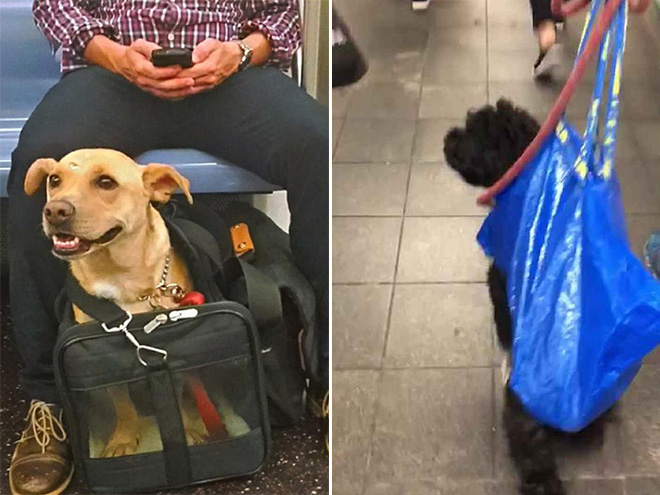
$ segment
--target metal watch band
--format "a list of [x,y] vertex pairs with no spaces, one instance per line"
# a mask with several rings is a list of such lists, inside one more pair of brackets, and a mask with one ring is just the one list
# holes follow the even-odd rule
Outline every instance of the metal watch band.
[[237,43],[241,49],[243,53],[242,58],[239,65],[239,70],[243,70],[247,68],[250,64],[252,58],[253,50],[246,44],[242,40],[238,40]]

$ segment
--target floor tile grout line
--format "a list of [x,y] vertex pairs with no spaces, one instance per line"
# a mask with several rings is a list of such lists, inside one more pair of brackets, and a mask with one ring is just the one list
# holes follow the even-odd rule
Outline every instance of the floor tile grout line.
[[360,366],[337,367],[333,368],[333,372],[373,371],[378,372],[382,371],[403,372],[407,371],[430,370],[444,371],[455,370],[492,370],[496,371],[500,369],[500,365],[491,365],[454,366],[427,365],[411,366],[378,367]]
[[[397,218],[443,218],[470,219],[474,218],[483,219],[488,215],[486,213],[483,215],[448,214],[413,214],[409,215],[403,214],[396,215],[388,214],[379,215],[375,214],[337,214],[333,215],[333,218],[353,219],[370,218],[390,218],[388,219]],[[653,215],[653,213],[648,213],[645,215]],[[660,210],[655,214],[660,214]]]
[[[497,428],[496,385],[496,371],[494,368],[491,373],[491,411],[492,415],[491,420],[491,470],[493,479],[497,480],[497,465],[496,461],[497,449]],[[490,90],[490,60],[489,31],[490,26],[489,11],[489,0],[484,0],[485,6],[485,18],[486,44],[485,48],[486,52],[486,102],[490,103],[491,99]],[[491,364],[495,364],[495,340],[492,335],[495,330],[491,321],[490,330],[491,330],[491,356],[490,358]]]
[[332,117],[334,118],[331,119],[333,127],[336,120],[341,120],[339,131],[336,142],[332,143],[333,147],[332,152],[332,166],[336,165],[335,164],[335,158],[339,143],[346,124],[346,118],[341,118],[341,119]]
[[383,369],[382,368],[375,370],[378,374],[378,379],[377,379],[374,403],[373,409],[373,413],[368,440],[366,461],[363,475],[362,476],[362,486],[359,492],[362,495],[366,493],[368,486],[369,474],[373,451],[373,446],[376,430],[376,425],[378,417],[380,401],[380,395],[383,379]]
[[405,219],[412,176],[412,164],[417,136],[419,116],[422,100],[424,75],[429,47],[431,40],[427,26],[427,38],[420,81],[416,117],[413,123],[414,128],[413,133],[413,140],[408,159],[408,175],[402,215],[399,217],[401,221],[397,251],[393,277],[393,284],[391,291],[382,352],[381,357],[381,368],[378,372],[379,378],[376,393],[376,403],[374,409],[373,421],[369,439],[366,465],[361,493],[363,494],[367,492],[369,477],[369,469],[373,453],[373,444],[375,437],[377,421],[381,402],[380,394],[384,377],[384,372],[382,366],[385,360],[388,343],[394,300],[396,289],[396,282],[401,254],[402,243],[404,230]]
[[[497,368],[493,367],[491,377],[491,405],[492,409],[491,428],[491,451],[492,473],[493,479],[497,479],[497,461],[496,463],[497,455],[497,439],[498,425],[496,395],[497,391],[496,376],[499,366]],[[494,350],[494,339],[491,337],[492,347]],[[491,356],[491,361],[494,361],[494,353]]]
[[397,282],[389,281],[378,281],[356,282],[333,282],[332,286],[362,286],[385,285],[399,285],[404,286],[427,285],[487,285],[486,279],[478,281],[467,281],[463,280],[451,281],[401,281]]

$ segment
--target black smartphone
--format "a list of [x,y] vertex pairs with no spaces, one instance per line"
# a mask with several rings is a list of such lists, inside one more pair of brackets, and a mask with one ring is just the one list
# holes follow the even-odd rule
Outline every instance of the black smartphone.
[[177,65],[186,68],[192,67],[193,63],[192,60],[192,51],[188,49],[174,48],[167,48],[163,49],[158,49],[151,52],[151,61],[155,67],[165,67]]

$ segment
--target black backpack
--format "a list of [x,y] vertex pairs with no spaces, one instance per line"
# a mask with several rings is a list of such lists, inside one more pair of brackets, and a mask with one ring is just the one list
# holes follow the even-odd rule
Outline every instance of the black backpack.
[[[61,323],[55,354],[55,370],[76,463],[89,488],[112,493],[179,487],[208,481],[254,473],[262,467],[270,449],[270,427],[294,424],[304,413],[304,389],[317,366],[316,351],[315,307],[312,289],[296,269],[288,247],[288,237],[264,214],[244,203],[232,203],[218,215],[203,206],[190,207],[173,201],[161,210],[173,246],[186,262],[196,290],[205,295],[204,305],[129,315],[110,301],[89,296],[70,275],[57,305]],[[235,257],[228,225],[247,223],[255,248],[249,261]],[[139,449],[128,456],[116,449],[118,424],[132,424],[140,434]],[[120,422],[115,401],[130,401],[131,417],[138,420]],[[72,302],[96,321],[76,325],[71,308]]]
[[[268,350],[263,356],[266,379],[270,421],[272,426],[279,427],[292,425],[298,422],[304,413],[304,392],[307,384],[320,382],[316,304],[313,288],[298,269],[291,253],[288,234],[281,230],[266,214],[246,203],[237,201],[228,204],[220,211],[215,211],[203,204],[190,205],[182,201],[172,200],[161,211],[163,217],[181,228],[189,240],[200,252],[214,271],[214,280],[227,299],[240,303],[249,309],[255,319],[263,349]],[[229,228],[242,223],[247,225],[255,248],[249,257],[236,257]]]

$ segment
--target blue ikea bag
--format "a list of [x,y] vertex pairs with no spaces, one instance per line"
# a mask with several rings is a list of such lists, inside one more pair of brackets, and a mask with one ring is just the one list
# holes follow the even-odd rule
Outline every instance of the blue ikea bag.
[[[538,152],[513,183],[496,198],[496,205],[485,221],[478,235],[478,240],[486,254],[493,257],[495,265],[507,275],[508,299],[515,331],[512,353],[513,366],[509,384],[529,413],[543,423],[564,431],[573,432],[582,429],[613,405],[626,389],[640,368],[643,357],[660,344],[660,285],[633,254],[629,246],[619,186],[613,166],[614,148],[619,108],[619,93],[628,9],[625,0],[615,15],[600,47],[594,92],[584,135],[580,136],[563,118]],[[598,137],[599,111],[608,66],[610,75],[603,140]],[[592,11],[587,20],[579,54],[591,29],[601,0],[592,2]]]

